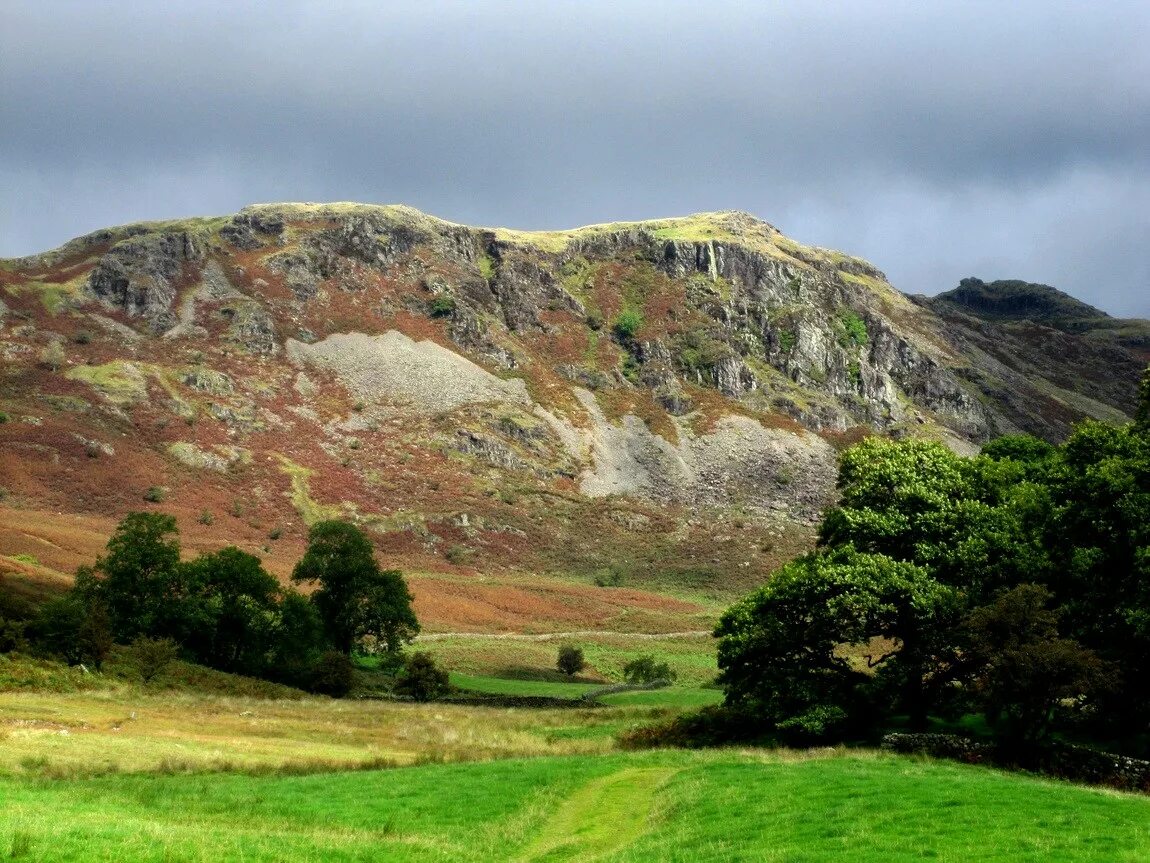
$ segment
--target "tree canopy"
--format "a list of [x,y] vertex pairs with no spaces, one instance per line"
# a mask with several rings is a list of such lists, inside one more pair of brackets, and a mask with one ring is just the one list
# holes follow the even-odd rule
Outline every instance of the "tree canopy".
[[1135,422],[1122,426],[1095,421],[1081,422],[1061,447],[1016,434],[988,443],[977,457],[962,457],[936,442],[871,437],[841,455],[838,505],[824,514],[817,550],[781,567],[766,584],[726,612],[715,631],[727,706],[776,731],[809,738],[849,734],[904,716],[920,726],[930,713],[978,709],[1010,739],[1034,741],[1048,735],[1069,708],[1101,734],[1119,734],[1150,749],[1150,420],[1150,373],[1148,369]]
[[388,651],[397,651],[418,633],[419,626],[411,605],[412,597],[400,572],[396,570],[382,570],[375,559],[371,543],[359,528],[346,522],[331,520],[316,523],[310,530],[307,550],[292,572],[292,581],[319,584],[312,597],[331,643],[340,651],[348,653],[365,638],[373,638]]
[[170,641],[183,658],[225,671],[264,677],[337,695],[346,692],[352,678],[350,651],[368,639],[394,654],[419,631],[406,584],[398,570],[380,571],[367,538],[351,524],[331,521],[315,525],[307,552],[294,571],[296,580],[319,582],[311,598],[281,585],[256,556],[231,545],[182,561],[176,519],[163,513],[131,513],[121,521],[100,558],[79,570],[74,590],[43,605],[37,612],[0,606],[0,650],[19,649],[28,642],[73,664],[83,662],[99,667],[115,643]]

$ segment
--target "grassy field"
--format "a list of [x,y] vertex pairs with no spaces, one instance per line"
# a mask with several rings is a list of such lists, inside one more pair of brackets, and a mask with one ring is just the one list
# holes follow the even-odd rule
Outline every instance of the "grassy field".
[[[528,696],[541,696],[575,700],[602,687],[599,683],[593,683],[514,679],[454,673],[450,676],[452,684],[461,690],[489,694]],[[602,704],[619,707],[627,706],[690,709],[718,703],[722,700],[722,693],[719,689],[694,686],[673,685],[657,689],[615,693],[599,697],[597,701]]]
[[822,753],[674,752],[519,760],[301,776],[112,776],[82,781],[0,779],[0,854],[30,861],[354,860],[455,861],[801,861],[953,861],[1132,863],[1150,858],[1150,800],[967,767],[874,754],[827,751]]
[[623,680],[622,667],[641,655],[650,654],[669,664],[681,684],[701,686],[712,682],[718,671],[715,658],[716,642],[708,633],[682,637],[650,637],[640,634],[598,634],[535,640],[490,638],[463,635],[418,642],[416,649],[431,653],[441,665],[461,674],[518,679],[543,679],[554,673],[558,646],[571,643],[583,651],[587,666],[580,677],[605,683]]

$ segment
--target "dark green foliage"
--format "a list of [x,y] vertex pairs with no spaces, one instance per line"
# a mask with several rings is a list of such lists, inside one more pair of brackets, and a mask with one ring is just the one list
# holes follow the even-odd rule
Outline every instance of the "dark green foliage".
[[102,602],[97,601],[87,604],[77,634],[77,646],[81,661],[90,664],[98,671],[102,669],[104,661],[110,653],[114,644],[110,617],[106,608]]
[[158,513],[131,513],[121,521],[107,546],[107,553],[92,567],[82,567],[77,576],[77,594],[84,603],[98,597],[105,605],[111,620],[111,629],[116,640],[126,643],[140,635],[152,633],[162,615],[166,613],[169,600],[180,596],[180,550],[174,516]]
[[456,302],[454,298],[448,295],[439,295],[433,299],[429,305],[429,310],[432,317],[448,317],[455,313],[456,307]]
[[202,663],[221,670],[252,675],[264,673],[268,654],[273,646],[279,614],[280,586],[276,579],[264,570],[259,558],[233,547],[227,547],[216,552],[204,554],[182,566],[181,593],[165,631],[180,635],[180,640]]
[[1059,613],[1047,607],[1054,596],[1044,586],[1022,583],[1001,595],[988,605],[975,609],[968,620],[969,642],[966,660],[974,666],[975,690],[989,720],[1011,741],[1034,743],[1042,740],[1048,733],[1057,711],[1064,700],[1090,697],[1114,682],[1109,679],[1108,670],[1095,653],[1074,640],[1058,637]]
[[624,665],[623,670],[624,681],[631,684],[644,684],[660,681],[672,682],[677,676],[666,661],[659,662],[650,654],[638,657]]
[[1150,431],[1150,366],[1144,371],[1139,385],[1138,404],[1135,417],[1136,426],[1144,434]]
[[312,684],[312,671],[318,659],[327,647],[323,624],[318,611],[311,601],[294,590],[285,590],[279,605],[269,657],[270,676],[289,684],[306,688]]
[[153,638],[142,636],[135,639],[125,650],[125,658],[142,682],[147,686],[157,679],[178,659],[179,651],[176,642],[169,638]]
[[319,584],[312,597],[332,645],[348,655],[363,638],[373,638],[387,651],[397,651],[418,633],[419,627],[411,606],[412,599],[401,573],[395,570],[382,571],[375,559],[371,543],[360,529],[346,522],[333,520],[316,523],[310,530],[308,549],[293,571],[293,581]]
[[403,670],[396,680],[395,692],[419,702],[429,701],[447,694],[451,690],[448,673],[436,665],[432,656],[423,652],[416,652],[406,660]]
[[1116,427],[1097,422],[1085,422],[1079,426],[1061,449],[1060,457],[1048,483],[1050,499],[1041,528],[1043,540],[1052,550],[1053,565],[1046,582],[1064,611],[1063,632],[1097,651],[1099,655],[1119,666],[1126,682],[1120,694],[1106,703],[1105,714],[1130,731],[1150,727],[1150,429],[1138,426]]
[[315,692],[337,698],[345,696],[351,690],[354,680],[354,669],[352,661],[347,654],[334,650],[327,650],[317,658],[311,670],[310,689]]
[[310,684],[313,665],[328,645],[319,613],[309,600],[292,591],[285,591],[255,556],[230,546],[181,563],[175,520],[170,516],[152,513],[132,513],[122,521],[107,546],[107,553],[91,567],[80,567],[74,591],[45,605],[29,630],[32,641],[41,652],[57,655],[71,663],[86,662],[98,668],[114,642],[171,640],[186,658],[217,669],[254,676],[270,677],[304,687]]
[[1002,737],[1032,746],[1070,718],[1137,748],[1147,746],[1150,723],[1150,433],[1142,422],[1120,427],[1094,421],[1082,423],[1060,449],[1019,435],[989,443],[977,458],[962,458],[937,443],[870,438],[846,451],[841,458],[839,505],[827,513],[819,531],[820,549],[779,569],[768,584],[730,609],[719,622],[719,661],[729,709],[754,717],[766,727],[802,740],[855,733],[900,714],[921,725],[930,713],[942,714],[966,704],[984,712]]
[[981,454],[996,461],[1009,460],[1030,465],[1043,465],[1049,463],[1057,454],[1057,448],[1046,441],[1027,435],[1005,435],[989,442],[982,447]]
[[556,665],[558,671],[569,676],[573,676],[585,668],[585,661],[583,653],[580,648],[570,645],[564,645],[559,648],[557,656]]
[[935,644],[934,632],[956,614],[956,592],[930,577],[923,568],[879,554],[861,553],[848,546],[833,551],[811,553],[781,568],[765,586],[727,610],[718,624],[720,681],[726,688],[728,706],[760,717],[768,723],[803,739],[820,739],[870,722],[869,690],[875,683],[838,652],[842,645],[866,645],[878,638],[901,641],[903,649],[869,659],[879,669],[879,681],[894,688],[894,702],[921,716],[928,691],[935,683],[934,677],[950,657]]

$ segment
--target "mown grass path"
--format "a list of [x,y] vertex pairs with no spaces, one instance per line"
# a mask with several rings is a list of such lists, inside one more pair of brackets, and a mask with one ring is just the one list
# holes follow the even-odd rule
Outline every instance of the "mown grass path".
[[630,768],[592,780],[567,797],[544,825],[536,840],[520,860],[524,863],[537,863],[541,861],[594,860],[628,846],[646,830],[658,789],[677,771],[673,768]]

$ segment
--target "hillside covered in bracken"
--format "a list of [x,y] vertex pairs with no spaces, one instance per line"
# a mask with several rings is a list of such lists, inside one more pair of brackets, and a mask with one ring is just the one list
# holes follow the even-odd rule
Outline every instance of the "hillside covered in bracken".
[[116,520],[129,511],[160,506],[176,515],[189,547],[209,550],[231,540],[261,554],[281,577],[298,556],[308,524],[325,517],[347,518],[369,528],[384,559],[410,572],[421,619],[432,629],[648,628],[653,631],[706,628],[716,609],[813,542],[813,524],[835,495],[837,452],[868,434],[935,438],[964,453],[1001,434],[1022,431],[1057,441],[1083,416],[1120,421],[1131,412],[1146,353],[1138,344],[1029,321],[991,319],[975,309],[903,296],[867,261],[793,242],[767,223],[737,211],[547,233],[464,227],[401,206],[283,204],[251,206],[230,217],[132,225],[95,232],[42,255],[0,262],[0,487],[0,534],[13,552],[0,565],[30,592],[64,579],[101,547]]

